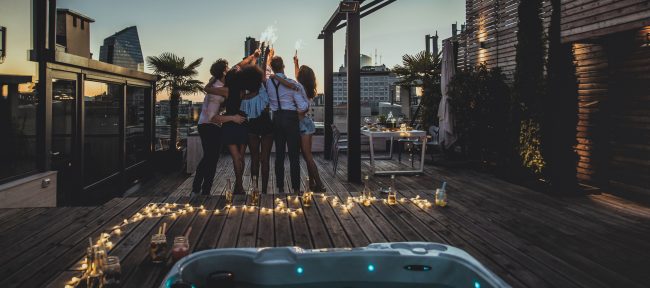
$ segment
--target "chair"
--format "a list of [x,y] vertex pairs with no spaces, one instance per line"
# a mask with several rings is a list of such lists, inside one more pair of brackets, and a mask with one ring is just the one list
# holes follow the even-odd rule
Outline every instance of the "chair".
[[333,140],[331,153],[332,157],[333,165],[333,171],[335,174],[337,169],[338,163],[338,158],[339,152],[343,151],[347,151],[348,147],[347,143],[347,139],[341,139],[341,134],[339,130],[336,125],[332,124]]
[[[426,143],[427,150],[429,150],[429,146],[433,148],[437,147],[439,151],[443,151],[442,147],[440,146],[439,137],[439,127],[437,126],[431,125],[428,130],[430,139]],[[416,149],[423,144],[419,140],[414,143],[414,145]],[[431,157],[432,161],[435,161],[433,157],[433,149],[431,149]]]
[[[420,147],[422,143],[420,139],[414,139],[408,138],[404,139],[399,139],[398,142],[400,144],[398,148],[399,150],[398,158],[401,163],[401,156],[404,144],[411,146],[410,150],[410,154],[411,166],[414,167],[414,161],[416,157],[413,157],[414,153],[419,152]],[[439,147],[440,143],[439,142],[439,127],[433,125],[428,128],[428,138],[429,140],[425,143],[427,147]],[[433,154],[431,152],[431,158],[434,162]],[[442,151],[442,149],[439,150]]]

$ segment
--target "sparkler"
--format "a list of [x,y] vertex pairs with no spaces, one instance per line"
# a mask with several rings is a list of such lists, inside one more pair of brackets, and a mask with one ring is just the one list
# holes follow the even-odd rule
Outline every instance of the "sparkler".
[[302,49],[304,46],[304,41],[301,39],[300,39],[296,41],[294,45],[295,51],[295,55],[297,58],[298,54],[298,51]]

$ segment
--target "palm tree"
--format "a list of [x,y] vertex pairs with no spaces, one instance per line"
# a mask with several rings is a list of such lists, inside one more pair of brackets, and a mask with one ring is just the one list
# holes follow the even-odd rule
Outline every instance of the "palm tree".
[[166,52],[158,56],[151,56],[147,57],[148,66],[159,78],[156,84],[156,89],[158,92],[165,91],[169,93],[170,97],[170,148],[173,147],[170,151],[176,151],[176,147],[178,136],[178,110],[181,96],[185,94],[193,94],[202,91],[203,85],[201,81],[194,79],[198,74],[197,68],[201,65],[203,58],[196,59],[187,65],[184,57],[180,57],[172,53]]
[[402,65],[397,65],[393,68],[393,72],[401,78],[395,85],[414,87],[422,87],[424,92],[421,101],[421,122],[425,128],[436,123],[436,118],[437,110],[440,98],[440,84],[441,62],[439,55],[433,55],[425,50],[414,55],[403,55],[402,60]]

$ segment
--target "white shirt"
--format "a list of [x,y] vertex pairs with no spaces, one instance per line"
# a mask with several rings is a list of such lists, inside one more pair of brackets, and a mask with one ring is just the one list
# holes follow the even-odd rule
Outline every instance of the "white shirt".
[[[220,107],[221,103],[223,103],[225,99],[223,96],[210,94],[206,93],[202,106],[198,124],[211,124],[218,125],[210,120],[215,116],[219,114]],[[212,87],[217,88],[224,87],[224,84],[220,80],[216,80]]]
[[[288,79],[283,73],[276,73],[275,76],[283,78],[299,88],[299,92],[284,86],[277,80],[269,78],[267,81],[267,90],[269,97],[270,106],[272,111],[277,111],[281,106],[281,110],[289,110],[303,112],[309,108],[309,105],[305,91],[302,85],[298,82],[292,79]],[[276,93],[275,83],[278,86],[277,91],[280,93]]]

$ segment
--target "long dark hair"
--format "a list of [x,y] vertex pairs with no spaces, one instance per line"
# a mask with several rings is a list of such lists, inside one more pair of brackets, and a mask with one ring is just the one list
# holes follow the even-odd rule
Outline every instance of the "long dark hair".
[[260,68],[254,65],[247,65],[238,69],[234,68],[232,69],[226,74],[225,85],[229,88],[228,97],[225,102],[225,105],[227,110],[227,114],[232,115],[236,114],[239,110],[241,102],[241,92],[249,91],[250,92],[257,91],[262,85],[264,74]]
[[316,95],[317,90],[317,86],[316,77],[314,71],[309,66],[303,65],[299,68],[299,72],[297,76],[297,79],[303,86],[309,99],[313,99]]

